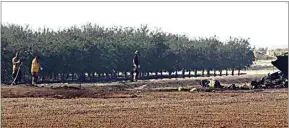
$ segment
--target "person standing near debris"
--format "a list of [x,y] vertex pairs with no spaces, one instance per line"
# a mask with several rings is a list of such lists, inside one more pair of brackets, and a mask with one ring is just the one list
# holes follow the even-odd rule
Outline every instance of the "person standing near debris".
[[21,83],[21,79],[22,75],[20,70],[20,66],[21,62],[19,57],[19,53],[17,52],[15,56],[14,58],[13,56],[12,62],[13,66],[12,77],[13,81],[12,85],[17,85],[20,81]]
[[32,85],[36,85],[38,79],[38,75],[39,69],[42,70],[42,69],[39,63],[39,58],[41,57],[37,56],[33,59],[31,67],[32,79]]
[[210,81],[209,79],[210,83],[209,81],[209,87],[214,88],[215,88],[215,81],[213,77]]
[[138,59],[139,53],[137,49],[135,52],[135,55],[133,61],[133,73],[132,71],[133,80],[131,81],[137,81],[139,74],[139,69],[140,67],[139,62],[139,57]]
[[213,78],[210,79],[208,80],[209,79],[201,80],[201,83],[202,87],[217,88],[223,88],[223,87],[218,80],[216,80]]

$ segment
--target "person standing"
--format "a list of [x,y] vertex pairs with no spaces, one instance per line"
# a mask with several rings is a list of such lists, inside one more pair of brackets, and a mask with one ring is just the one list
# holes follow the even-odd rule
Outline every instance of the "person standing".
[[12,61],[13,67],[12,74],[12,78],[13,82],[12,85],[16,85],[20,82],[21,82],[22,73],[20,69],[20,66],[21,62],[19,57],[19,53],[17,52],[15,56],[16,57],[13,57]]
[[37,56],[33,59],[31,67],[32,79],[32,85],[36,85],[37,83],[39,70],[43,70],[42,69],[39,63],[39,58],[41,57]]
[[132,72],[133,80],[131,81],[137,81],[139,75],[139,71],[140,65],[139,64],[139,60],[138,55],[139,57],[139,53],[136,49],[135,54],[133,61],[133,74]]

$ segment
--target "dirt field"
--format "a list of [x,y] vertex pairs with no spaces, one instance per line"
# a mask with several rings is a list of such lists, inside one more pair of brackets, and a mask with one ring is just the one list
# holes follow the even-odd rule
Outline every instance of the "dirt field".
[[252,93],[200,93],[178,92],[147,92],[141,93],[135,98],[111,98],[107,99],[99,98],[59,99],[47,98],[2,98],[2,123],[3,127],[288,127],[287,123],[287,101],[288,95],[287,90],[278,90],[273,93],[264,92]]
[[[124,90],[137,87],[146,84],[146,88],[161,88],[178,86],[186,86],[193,81],[185,79],[172,82],[174,80],[165,80],[154,82],[144,81],[137,83],[131,83],[115,85],[115,82],[110,85],[84,85],[91,88],[80,89],[74,88],[58,88],[18,87],[20,86],[10,87],[4,86],[1,88],[2,104],[2,127],[9,127],[13,128],[18,127],[118,127],[189,127],[225,127],[229,128],[236,127],[288,127],[288,123],[287,119],[288,115],[287,109],[288,99],[288,89],[274,89],[252,93],[230,92],[225,93],[211,92],[153,92],[149,90]],[[227,83],[238,82],[242,83],[255,78],[242,76],[229,79],[227,78],[217,78]],[[107,86],[111,89],[104,89],[104,86]],[[114,90],[117,88],[124,88],[119,90]]]

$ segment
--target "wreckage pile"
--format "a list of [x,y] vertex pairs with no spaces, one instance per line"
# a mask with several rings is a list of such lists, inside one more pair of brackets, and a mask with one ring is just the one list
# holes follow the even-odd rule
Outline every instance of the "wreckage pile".
[[274,67],[276,67],[279,71],[273,73],[268,75],[261,78],[261,80],[257,81],[252,81],[251,84],[254,88],[278,88],[283,87],[287,88],[288,86],[288,52],[282,55],[276,57],[278,58],[276,60],[271,62],[272,63]]
[[[262,77],[261,80],[256,81],[252,81],[250,85],[247,85],[237,86],[234,84],[233,84],[229,86],[224,86],[218,81],[213,79],[209,80],[202,80],[201,83],[200,83],[203,89],[199,89],[197,90],[210,89],[219,89],[238,90],[244,90],[266,88],[287,88],[288,86],[288,52],[284,54],[279,56],[278,55],[276,60],[271,62],[273,66],[280,70],[271,74],[270,73],[266,76]],[[192,89],[191,91],[197,91],[196,89]]]

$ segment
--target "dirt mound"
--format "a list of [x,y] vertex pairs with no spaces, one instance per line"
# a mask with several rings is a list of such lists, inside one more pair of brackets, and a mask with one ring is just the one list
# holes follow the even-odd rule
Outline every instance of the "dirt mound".
[[15,86],[13,87],[2,87],[1,92],[2,93],[1,97],[4,98],[14,98],[31,97],[50,98],[59,98],[63,99],[78,98],[133,98],[137,96],[132,93],[133,92],[123,91],[110,91],[93,88],[82,89],[74,87],[64,87],[48,88],[42,87],[44,88],[38,87],[34,87],[28,86],[30,87],[20,86]]

